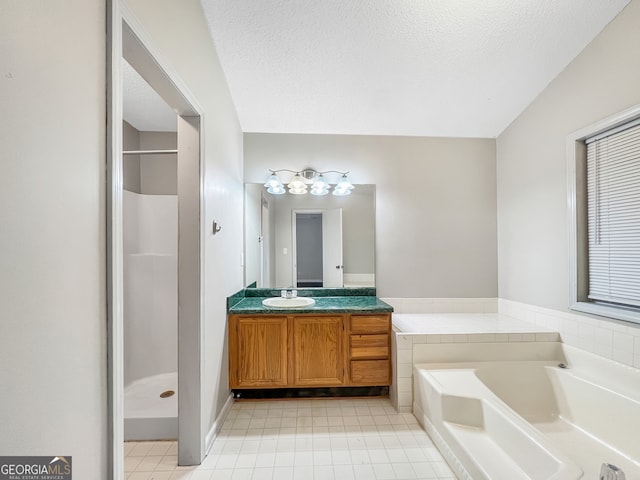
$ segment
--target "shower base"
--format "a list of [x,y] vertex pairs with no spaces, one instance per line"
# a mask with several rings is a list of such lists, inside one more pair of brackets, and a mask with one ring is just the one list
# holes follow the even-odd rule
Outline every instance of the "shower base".
[[124,390],[124,437],[125,441],[136,440],[155,440],[176,439],[178,435],[178,379],[177,372],[171,372],[142,378],[128,384]]

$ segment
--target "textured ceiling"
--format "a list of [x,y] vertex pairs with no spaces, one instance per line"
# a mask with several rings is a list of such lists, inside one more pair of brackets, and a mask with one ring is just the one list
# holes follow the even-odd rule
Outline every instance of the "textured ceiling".
[[619,12],[630,0],[201,0],[244,132],[319,133],[428,136],[496,137],[534,99]]
[[177,116],[173,111],[140,75],[126,61],[122,59],[123,87],[123,119],[139,131],[153,131],[158,132],[177,131]]

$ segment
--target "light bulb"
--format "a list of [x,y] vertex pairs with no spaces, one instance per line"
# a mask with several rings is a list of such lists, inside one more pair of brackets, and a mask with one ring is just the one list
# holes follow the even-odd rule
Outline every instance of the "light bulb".
[[290,185],[292,184],[289,184],[289,193],[296,195],[300,195],[308,193],[307,192],[307,188],[306,186],[300,187],[296,187],[292,188]]
[[288,184],[289,189],[298,189],[305,188],[306,190],[306,183],[303,177],[301,175],[297,173]]
[[[353,184],[350,182],[346,174],[344,174],[340,181],[338,183],[335,188],[337,190],[346,190],[350,191],[354,188]],[[334,193],[335,195],[335,191],[334,189]]]
[[271,194],[278,195],[286,193],[286,191],[283,185],[277,185],[275,186],[271,186],[267,187],[267,192]]
[[268,178],[264,185],[266,187],[282,187],[282,183],[279,178],[275,173],[272,173]]

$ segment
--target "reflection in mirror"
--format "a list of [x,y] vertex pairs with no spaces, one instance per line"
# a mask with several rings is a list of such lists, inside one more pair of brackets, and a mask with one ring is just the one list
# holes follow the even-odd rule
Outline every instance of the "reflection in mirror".
[[350,196],[270,195],[262,184],[245,184],[245,287],[250,288],[354,287],[375,286],[375,261],[374,248],[375,226],[375,185],[356,185]]

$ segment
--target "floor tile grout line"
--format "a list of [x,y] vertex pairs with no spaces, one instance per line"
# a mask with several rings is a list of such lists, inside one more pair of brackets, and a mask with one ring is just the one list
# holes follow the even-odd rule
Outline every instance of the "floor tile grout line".
[[[418,468],[431,468],[426,477],[436,479],[456,479],[429,438],[410,414],[399,414],[393,410],[388,401],[378,399],[374,401],[366,400],[360,404],[369,411],[362,417],[379,417],[378,424],[365,419],[365,425],[353,425],[328,425],[328,417],[337,417],[337,411],[316,412],[325,414],[313,416],[308,413],[308,401],[302,401],[291,406],[291,402],[285,402],[289,408],[275,406],[249,409],[242,407],[242,403],[234,405],[224,424],[234,421],[247,413],[249,422],[253,418],[263,419],[264,410],[277,410],[278,418],[299,418],[300,413],[306,416],[326,419],[318,421],[323,425],[296,428],[294,434],[292,427],[263,428],[258,436],[255,429],[249,434],[249,428],[232,436],[229,429],[223,428],[214,444],[211,455],[205,459],[201,466],[185,471],[176,466],[172,471],[149,473],[151,479],[162,473],[161,479],[168,478],[175,473],[185,479],[193,474],[195,478],[217,478],[215,472],[231,476],[249,474],[255,478],[268,470],[266,479],[277,467],[291,473],[291,480],[295,470],[311,469],[312,475],[304,478],[313,478],[314,469],[326,473],[328,468],[343,472],[352,472],[347,478],[365,478],[352,475],[354,470],[372,472],[382,469],[381,465],[387,466],[385,472],[391,479],[404,478],[402,472],[410,472]],[[130,462],[142,463],[146,457],[167,457],[158,454],[168,442],[126,442],[125,449]],[[379,455],[381,450],[385,452],[389,463],[362,462],[364,456]],[[273,465],[265,467],[252,460],[253,456],[264,455],[264,459],[273,459]],[[293,456],[293,465],[276,466],[275,460],[279,455],[286,465],[289,457]],[[242,449],[244,442],[254,442],[246,446],[259,449],[245,454]],[[314,460],[317,454],[325,455],[324,460],[319,460],[322,464],[315,464]],[[358,403],[350,402],[348,408],[353,409],[360,408]],[[301,461],[304,465],[296,465],[295,460],[297,453]],[[327,464],[326,454],[331,454],[331,464]],[[240,454],[246,463],[237,464]],[[126,472],[126,478],[140,472]],[[234,453],[224,453],[227,445]],[[145,452],[145,456],[135,456],[130,454]],[[260,448],[263,443],[268,451],[261,452]],[[407,450],[413,457],[402,456]],[[415,471],[416,478],[422,478],[419,472]],[[298,449],[298,444],[302,444],[302,449]],[[390,419],[398,421],[395,425]]]

